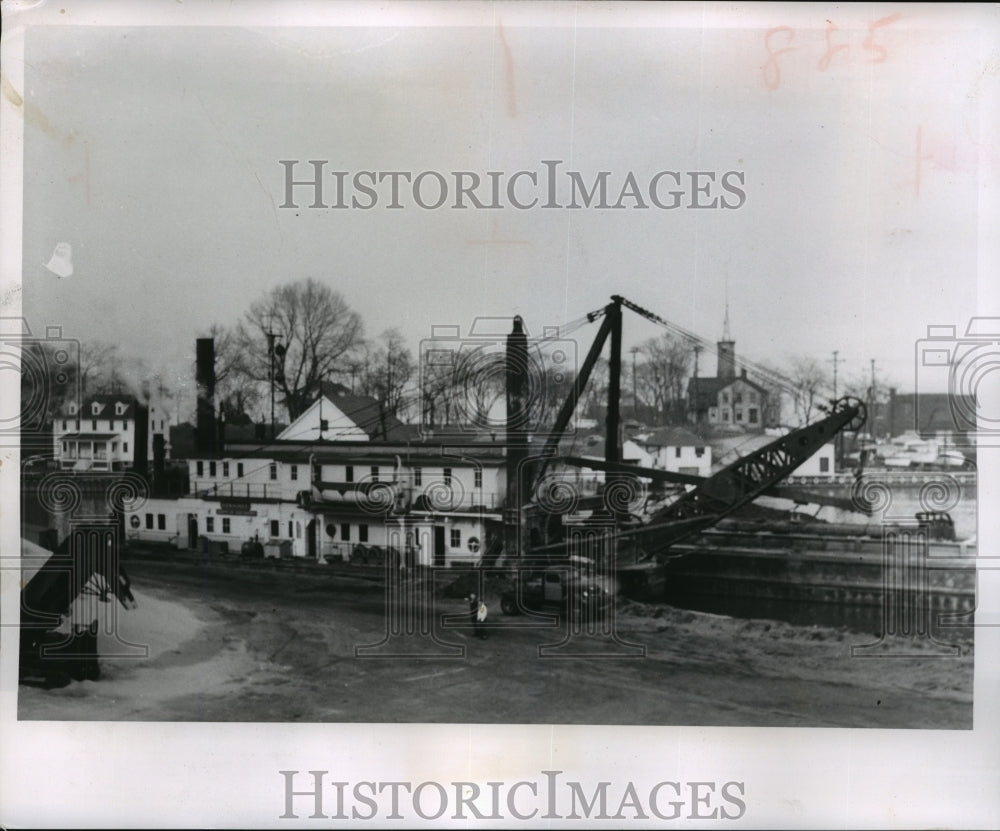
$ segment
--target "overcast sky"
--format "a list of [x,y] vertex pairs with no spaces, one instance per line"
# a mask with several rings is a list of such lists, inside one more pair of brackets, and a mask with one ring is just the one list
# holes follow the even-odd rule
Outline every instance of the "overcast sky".
[[[487,25],[324,28],[44,27],[28,31],[25,74],[24,313],[35,328],[58,322],[69,336],[110,341],[188,383],[195,339],[214,322],[233,324],[253,300],[276,284],[312,275],[337,289],[363,317],[368,335],[398,326],[413,347],[438,323],[467,327],[477,315],[524,317],[532,334],[601,307],[616,292],[713,341],[721,335],[726,296],[738,354],[775,363],[799,353],[827,360],[839,349],[842,374],[857,374],[875,357],[880,375],[912,390],[914,342],[929,324],[964,324],[976,311],[978,188],[995,170],[996,145],[983,146],[978,85],[986,49],[974,21],[941,9],[852,7],[759,10],[725,25],[677,28],[668,7],[656,10],[657,27],[611,28],[566,5],[541,28],[510,6],[491,7]],[[746,200],[738,209],[421,209],[407,193],[403,209],[376,208],[315,211],[301,188],[300,210],[284,209],[284,159],[328,159],[327,170],[409,171],[544,172],[542,161],[556,159],[588,180],[606,170],[613,200],[630,171],[643,188],[661,170],[741,172]],[[74,276],[60,279],[43,267],[60,241],[73,246]],[[658,331],[628,315],[625,349]],[[597,326],[578,332],[585,351]]]

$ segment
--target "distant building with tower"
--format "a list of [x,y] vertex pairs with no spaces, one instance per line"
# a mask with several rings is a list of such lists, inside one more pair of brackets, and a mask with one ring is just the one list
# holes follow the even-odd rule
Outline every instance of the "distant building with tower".
[[717,426],[739,428],[749,431],[764,430],[768,392],[765,388],[747,378],[746,369],[741,369],[738,375],[735,342],[730,335],[727,305],[722,339],[717,342],[717,374],[713,377],[698,377],[696,363],[695,376],[688,381],[688,410],[690,422],[697,425]]

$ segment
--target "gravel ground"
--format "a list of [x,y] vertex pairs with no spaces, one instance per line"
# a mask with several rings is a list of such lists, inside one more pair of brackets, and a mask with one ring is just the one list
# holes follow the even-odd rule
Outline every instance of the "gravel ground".
[[[111,635],[100,635],[102,678],[52,690],[20,686],[19,718],[56,720],[408,722],[781,726],[972,729],[973,648],[966,637],[957,656],[940,657],[928,641],[885,644],[865,657],[852,656],[852,648],[877,641],[873,635],[837,628],[742,619],[627,601],[617,603],[611,638],[585,633],[570,636],[565,622],[499,615],[499,598],[487,587],[489,638],[477,640],[465,621],[466,603],[439,590],[429,603],[417,602],[416,632],[391,638],[384,589],[372,583],[240,570],[204,570],[194,566],[144,560],[128,564],[139,609],[118,612]],[[137,658],[134,645],[146,646],[148,654]],[[420,620],[430,628],[421,636]]]

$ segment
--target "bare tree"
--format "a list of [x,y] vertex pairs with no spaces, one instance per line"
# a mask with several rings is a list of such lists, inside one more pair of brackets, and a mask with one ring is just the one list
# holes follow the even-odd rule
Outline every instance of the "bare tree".
[[685,421],[685,390],[691,362],[691,348],[688,342],[668,332],[659,337],[646,340],[638,348],[644,359],[636,368],[635,383],[638,397],[665,423],[679,423]]
[[766,363],[757,365],[762,372],[758,372],[752,380],[765,390],[761,416],[764,427],[777,427],[782,424],[783,398],[787,394],[791,397],[792,385],[783,383],[781,371]]
[[381,432],[385,435],[389,416],[398,417],[407,404],[404,392],[414,373],[415,369],[412,353],[406,346],[404,338],[398,329],[393,328],[387,330],[380,335],[379,344],[367,350],[367,360],[363,379],[362,392],[375,398],[378,402]]
[[601,423],[605,422],[610,372],[608,360],[600,356],[595,363],[586,386],[581,395],[582,410],[584,417],[592,418]]
[[800,426],[809,423],[816,405],[825,402],[824,394],[829,386],[827,367],[820,361],[811,357],[798,357],[791,360],[786,375],[794,386],[790,391],[796,416]]
[[81,394],[85,397],[104,392],[110,392],[115,383],[115,377],[119,361],[117,345],[97,340],[80,342],[80,362],[79,373]]
[[256,412],[266,398],[266,385],[254,377],[242,348],[239,331],[216,323],[209,328],[209,336],[214,340],[216,398],[225,413],[227,421],[234,422],[244,421],[263,414]]
[[[343,371],[349,358],[358,351],[363,341],[363,328],[360,316],[350,308],[341,294],[311,278],[276,287],[251,305],[239,327],[239,342],[249,376],[260,382],[268,382],[272,358],[275,372],[274,382],[291,419],[297,418],[316,397],[324,380]],[[269,350],[268,332],[274,334],[276,347],[273,357]]]
[[433,345],[425,345],[420,360],[420,394],[421,424],[431,428],[450,424],[453,410],[454,380],[454,369],[450,362],[438,359],[436,350]]

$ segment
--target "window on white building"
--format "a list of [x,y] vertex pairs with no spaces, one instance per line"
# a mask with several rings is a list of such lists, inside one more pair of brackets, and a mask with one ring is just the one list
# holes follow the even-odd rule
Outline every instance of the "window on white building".
[[750,408],[748,414],[748,419],[751,424],[755,424],[758,423],[758,408]]
[[459,548],[461,545],[461,530],[453,527],[450,531],[450,543],[452,548]]
[[215,478],[217,474],[217,466],[215,461],[209,461],[209,475],[211,478]]
[[269,477],[271,481],[277,481],[277,464],[273,462],[269,466]]
[[681,456],[682,450],[680,446],[676,446],[675,449],[675,458],[680,458]]
[[474,488],[481,488],[483,483],[483,474],[482,469],[476,468],[474,471]]
[[222,532],[225,534],[229,534],[231,531],[231,519],[225,516],[222,520]]
[[121,415],[125,412],[126,406],[123,402],[117,402],[115,407],[115,411],[116,415]]
[[279,520],[270,520],[270,534],[271,538],[278,538],[280,531]]
[[447,467],[443,469],[443,478],[445,485],[451,485],[452,481],[452,469]]
[[98,429],[97,426],[97,420],[95,419],[93,420],[92,421],[92,430],[95,431]]
[[358,529],[358,538],[359,542],[366,543],[368,542],[368,524],[359,524]]
[[128,444],[127,442],[123,442],[123,453],[127,453],[128,451]]
[[196,474],[199,478],[204,476],[204,465],[203,461],[196,461]]
[[288,522],[288,537],[291,538],[293,537],[293,523],[290,519]]
[[146,529],[152,530],[154,526],[153,515],[152,513],[146,513],[145,517],[145,521]]
[[166,514],[157,514],[157,524],[158,530],[166,530]]
[[350,523],[341,523],[341,539],[346,542],[350,540]]
[[413,482],[415,486],[422,486],[422,469],[419,467],[413,467]]
[[298,470],[297,465],[290,465],[290,477],[292,481],[296,481],[298,478]]
[[346,465],[345,468],[345,482],[354,482],[354,471],[352,465]]
[[696,457],[700,458],[704,456],[705,451],[705,447],[696,447],[695,449],[695,453]]
[[735,415],[735,419],[738,423],[743,421],[743,413],[742,409],[737,409]]
[[115,421],[110,419],[108,423],[109,427],[109,431],[114,431],[115,429]]
[[229,462],[223,462],[223,477],[228,479],[230,474],[230,466]]
[[821,457],[819,461],[819,468],[821,473],[825,473],[829,472],[829,458],[825,457]]
[[63,419],[62,423],[62,427],[63,431],[69,430],[68,429],[68,421]]
[[99,403],[93,401],[92,406],[92,415],[96,415],[100,413],[101,408]]
[[214,517],[210,516],[206,518],[206,532],[210,533],[214,532]]
[[237,478],[243,478],[244,474],[244,467],[243,463],[237,463]]
[[379,481],[379,466],[370,466],[370,473],[371,479],[374,483]]

